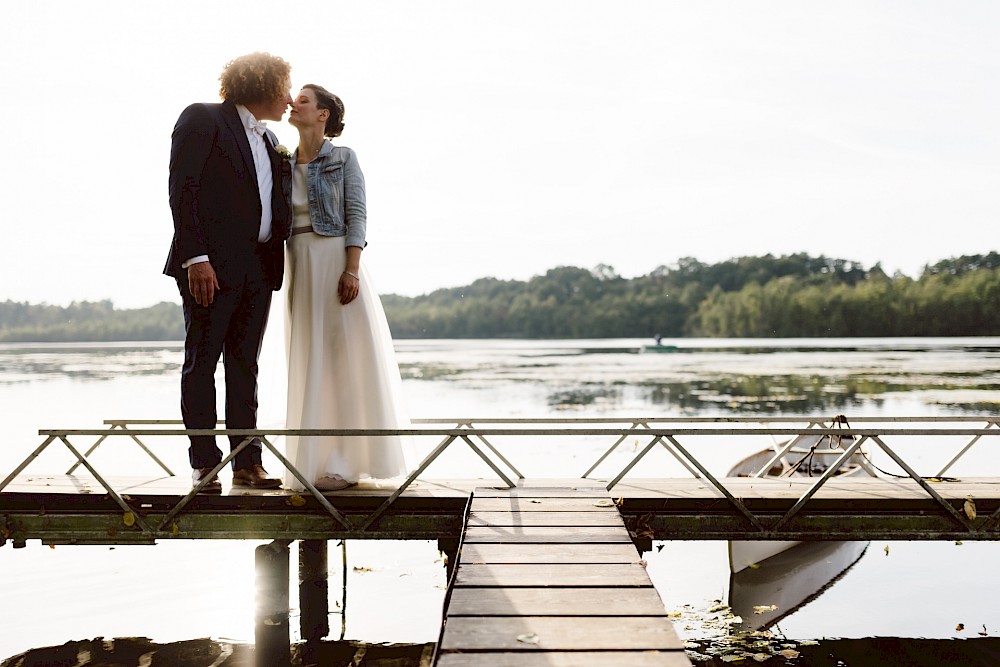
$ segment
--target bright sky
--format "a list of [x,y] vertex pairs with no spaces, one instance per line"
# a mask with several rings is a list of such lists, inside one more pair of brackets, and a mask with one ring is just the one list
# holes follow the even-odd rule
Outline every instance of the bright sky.
[[[171,280],[160,274],[172,231],[166,189],[170,132],[180,110],[193,101],[218,101],[218,74],[230,58],[261,49],[292,63],[293,93],[304,83],[317,82],[339,94],[346,104],[346,131],[338,141],[357,150],[368,185],[369,245],[363,256],[381,291],[413,295],[486,277],[526,279],[558,265],[611,265],[630,278],[689,255],[707,263],[744,255],[804,252],[852,259],[915,275],[925,263],[1000,247],[992,235],[1000,215],[1000,5],[990,1],[940,1],[602,2],[531,0],[265,3],[253,1],[40,0],[7,4],[0,28],[0,67],[7,111],[0,181],[0,204],[6,235],[0,267],[1,299],[62,304],[110,298],[121,308],[180,300]],[[295,130],[283,122],[269,124],[288,147],[298,143]]]

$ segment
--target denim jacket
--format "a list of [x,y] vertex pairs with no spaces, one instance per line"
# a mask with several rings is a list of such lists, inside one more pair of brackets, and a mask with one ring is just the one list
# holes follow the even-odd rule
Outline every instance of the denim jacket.
[[[346,236],[346,246],[366,247],[366,211],[365,182],[355,153],[351,148],[335,146],[325,140],[318,157],[308,164],[307,177],[307,189],[309,209],[313,232],[325,236]],[[296,155],[290,160],[295,163]]]

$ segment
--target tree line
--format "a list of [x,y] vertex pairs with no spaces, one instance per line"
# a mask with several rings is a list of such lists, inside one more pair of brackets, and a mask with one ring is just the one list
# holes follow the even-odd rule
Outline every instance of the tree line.
[[[868,268],[855,261],[803,254],[736,258],[710,265],[689,257],[636,278],[623,278],[609,265],[592,268],[558,267],[525,281],[482,278],[467,286],[437,290],[417,297],[383,295],[382,300],[393,335],[398,338],[529,338],[708,337],[843,337],[1000,335],[1000,254],[992,253],[947,259],[925,267],[919,277],[888,276],[878,264]],[[0,341],[85,341],[182,340],[183,324],[179,305],[166,302],[142,309],[116,310],[110,301],[74,303],[66,307],[10,302],[0,303]]]
[[527,281],[480,279],[465,287],[438,290],[418,297],[384,296],[383,302],[394,336],[401,338],[571,338],[672,337],[846,337],[1000,335],[1000,254],[992,253],[947,259],[925,268],[916,280],[900,274],[889,277],[878,264],[868,268],[855,261],[803,254],[737,258],[710,265],[689,257],[636,278],[625,279],[605,264],[590,270],[574,267],[557,267]]

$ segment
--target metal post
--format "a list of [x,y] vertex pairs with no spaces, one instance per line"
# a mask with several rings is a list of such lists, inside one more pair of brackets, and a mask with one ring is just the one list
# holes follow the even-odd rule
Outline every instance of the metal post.
[[289,541],[277,540],[267,545],[257,546],[255,554],[256,587],[255,634],[255,663],[257,667],[285,667],[291,664],[289,621]]
[[324,540],[300,540],[299,545],[299,587],[300,633],[305,642],[306,655],[311,656],[314,648],[322,638],[329,634],[328,565],[328,542]]
[[446,580],[450,581],[458,561],[458,554],[460,546],[460,540],[457,538],[438,538],[438,550],[445,554]]

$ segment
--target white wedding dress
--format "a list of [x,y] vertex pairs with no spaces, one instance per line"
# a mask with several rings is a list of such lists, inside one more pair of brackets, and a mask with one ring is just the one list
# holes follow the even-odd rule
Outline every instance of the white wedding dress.
[[[346,263],[346,238],[321,236],[310,231],[293,234],[286,247],[285,304],[285,334],[288,384],[286,420],[287,429],[386,429],[409,428],[409,420],[403,407],[400,375],[384,310],[366,269],[361,265],[359,297],[347,305],[341,305],[336,290]],[[401,437],[287,436],[286,457],[311,482],[328,475],[338,475],[353,483],[365,478],[384,479],[405,475],[406,468]],[[295,165],[292,194],[295,228],[311,227],[305,190],[307,165]],[[285,486],[302,491],[302,483],[286,470]]]

